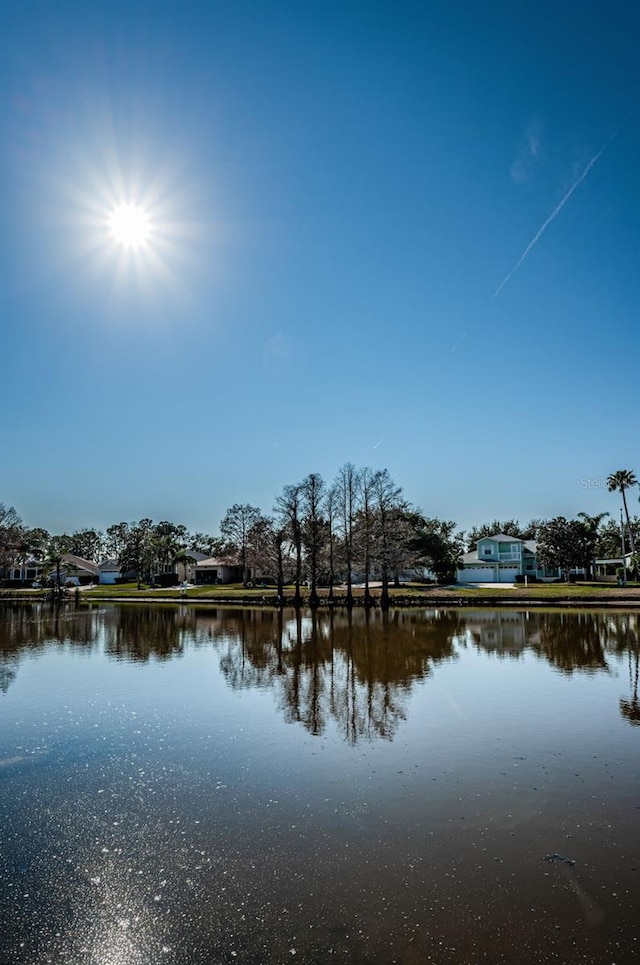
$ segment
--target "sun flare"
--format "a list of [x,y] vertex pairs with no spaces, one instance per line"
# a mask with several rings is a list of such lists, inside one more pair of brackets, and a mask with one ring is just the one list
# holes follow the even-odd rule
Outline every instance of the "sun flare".
[[109,219],[109,227],[112,239],[120,245],[126,248],[140,248],[145,246],[149,240],[151,228],[149,218],[145,210],[134,203],[123,203],[114,208]]

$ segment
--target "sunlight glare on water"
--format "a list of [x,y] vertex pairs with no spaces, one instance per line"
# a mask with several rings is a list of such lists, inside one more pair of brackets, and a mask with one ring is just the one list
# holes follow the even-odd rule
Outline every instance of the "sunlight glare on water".
[[634,615],[459,611],[303,614],[180,607],[113,607],[54,612],[38,605],[0,610],[0,797],[3,843],[0,859],[0,952],[14,965],[54,962],[77,965],[209,965],[211,961],[321,963],[333,956],[368,963],[475,963],[486,959],[518,965],[552,960],[635,963],[640,730],[628,708],[637,706],[638,618]]

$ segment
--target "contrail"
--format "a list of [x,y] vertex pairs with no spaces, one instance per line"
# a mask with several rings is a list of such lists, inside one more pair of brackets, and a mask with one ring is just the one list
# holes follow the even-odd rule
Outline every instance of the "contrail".
[[495,298],[522,264],[532,249],[538,241],[546,229],[563,209],[576,189],[586,178],[590,171],[613,140],[618,132],[617,130],[604,144],[588,163],[583,172],[571,186],[565,195],[544,222],[533,238],[528,244],[519,259],[494,292],[492,297]]

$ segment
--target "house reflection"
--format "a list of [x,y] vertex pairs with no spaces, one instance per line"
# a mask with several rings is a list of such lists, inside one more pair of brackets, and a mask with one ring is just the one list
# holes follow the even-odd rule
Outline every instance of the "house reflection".
[[188,648],[213,648],[218,653],[221,671],[231,689],[270,689],[284,717],[318,736],[333,726],[349,743],[364,739],[393,739],[406,713],[407,699],[416,683],[429,677],[439,663],[456,660],[469,647],[503,660],[518,660],[528,653],[548,662],[561,674],[614,672],[624,658],[628,664],[630,695],[620,698],[619,713],[632,724],[639,724],[638,679],[640,644],[639,616],[630,612],[537,611],[472,609],[456,610],[321,610],[317,612],[269,609],[222,609],[188,605],[60,607],[38,603],[9,605],[0,609],[0,695],[8,691],[24,655],[44,647],[98,649],[114,659],[132,662],[167,661],[180,658]]
[[508,610],[504,611],[482,610],[465,610],[465,620],[466,630],[480,650],[506,657],[516,657],[523,653],[527,646],[531,646],[539,635],[539,630],[535,620],[530,620],[532,613]]

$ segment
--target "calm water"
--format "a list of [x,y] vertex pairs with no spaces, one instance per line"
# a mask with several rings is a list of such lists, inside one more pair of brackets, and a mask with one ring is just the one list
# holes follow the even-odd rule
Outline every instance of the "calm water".
[[393,613],[296,615],[292,612],[126,607],[54,611],[37,605],[0,608],[0,964],[24,965],[52,962],[79,965],[199,965],[203,963],[498,963],[636,963],[640,958],[640,706],[638,695],[640,616],[623,612],[405,611]]

